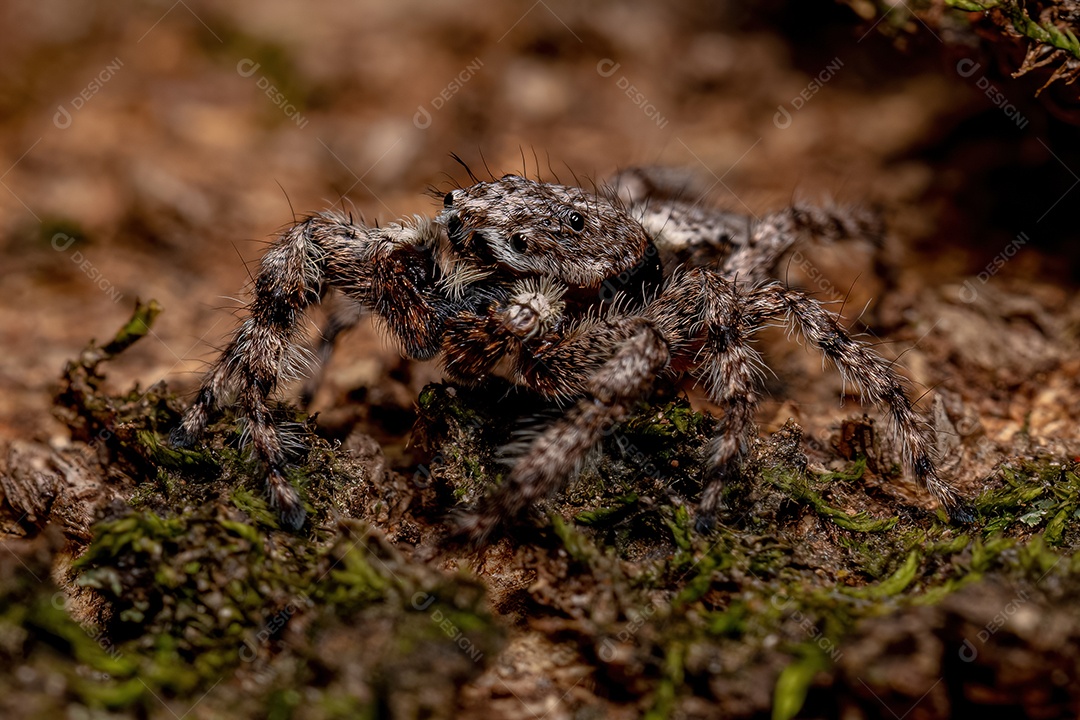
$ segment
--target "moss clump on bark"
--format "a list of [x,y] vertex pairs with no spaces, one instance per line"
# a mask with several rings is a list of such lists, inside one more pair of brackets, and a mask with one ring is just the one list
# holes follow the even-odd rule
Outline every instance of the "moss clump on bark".
[[[163,441],[180,408],[165,387],[111,397],[99,365],[110,356],[91,347],[67,371],[59,400],[77,438],[111,429],[95,455],[102,485],[117,493],[110,504],[86,503],[100,518],[84,539],[62,541],[48,531],[0,561],[0,653],[13,670],[0,683],[20,716],[47,715],[76,707],[123,716],[266,717],[449,717],[490,714],[480,689],[514,676],[520,643],[530,638],[554,650],[534,663],[590,679],[588,691],[599,708],[660,718],[707,708],[733,717],[834,715],[851,706],[870,712],[874,695],[898,709],[926,699],[931,716],[946,716],[957,697],[998,692],[986,674],[1006,670],[1021,646],[1025,671],[1041,679],[1056,662],[1070,682],[1080,681],[1079,624],[1054,606],[1078,586],[1080,485],[1074,460],[1035,456],[1002,466],[974,502],[980,518],[969,527],[950,526],[941,513],[915,508],[885,491],[899,479],[858,453],[828,472],[810,471],[799,428],[794,422],[754,442],[742,474],[727,486],[720,527],[708,535],[692,529],[703,459],[715,422],[664,386],[609,432],[574,481],[492,547],[477,552],[450,541],[447,513],[496,487],[509,465],[505,446],[539,432],[560,413],[536,399],[505,400],[508,387],[430,385],[421,394],[414,436],[428,453],[428,462],[379,475],[318,434],[310,420],[283,405],[275,411],[303,433],[309,452],[296,456],[291,478],[302,490],[312,519],[301,532],[283,532],[263,496],[261,469],[241,452],[232,417],[211,427],[205,448],[179,452]],[[1073,694],[1031,682],[1043,695],[1016,686],[1006,700],[1027,712],[1075,706]],[[445,567],[475,567],[477,578]],[[877,454],[870,436],[860,447]]]

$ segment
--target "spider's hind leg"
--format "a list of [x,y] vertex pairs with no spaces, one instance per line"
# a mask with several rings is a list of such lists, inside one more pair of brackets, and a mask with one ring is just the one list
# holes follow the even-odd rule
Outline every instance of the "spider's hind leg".
[[748,225],[748,234],[740,238],[729,256],[724,260],[724,275],[755,284],[775,275],[781,259],[803,238],[811,238],[817,242],[834,243],[857,240],[868,241],[875,249],[875,258],[879,258],[885,232],[881,218],[876,213],[860,208],[799,204],[756,218]]
[[758,284],[776,276],[780,262],[800,240],[807,238],[826,243],[857,240],[868,241],[874,248],[875,263],[880,271],[887,267],[880,259],[885,232],[879,213],[863,208],[832,204],[818,205],[801,203],[760,216],[718,209],[704,201],[709,192],[692,175],[666,168],[629,168],[612,178],[609,191],[627,204],[629,210],[649,231],[659,249],[680,264],[697,267],[708,267],[719,263],[724,275],[750,285]]
[[303,408],[309,407],[320,387],[328,364],[332,356],[337,338],[360,323],[363,311],[362,307],[346,296],[334,294],[322,302],[327,311],[327,318],[322,328],[315,348],[311,374],[305,379],[300,392],[299,404]]

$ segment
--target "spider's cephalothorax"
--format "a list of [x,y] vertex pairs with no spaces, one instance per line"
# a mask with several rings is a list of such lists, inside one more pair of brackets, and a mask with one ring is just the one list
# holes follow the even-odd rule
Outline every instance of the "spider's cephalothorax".
[[[448,192],[438,217],[372,228],[331,212],[312,216],[286,230],[263,257],[248,315],[202,383],[198,396],[171,437],[179,446],[197,442],[214,407],[234,396],[256,454],[266,464],[269,495],[288,527],[302,526],[305,514],[297,492],[284,477],[286,457],[266,403],[282,379],[298,374],[303,311],[335,289],[381,319],[408,356],[419,359],[440,356],[451,377],[472,383],[494,373],[566,405],[569,410],[535,440],[501,485],[466,518],[463,529],[478,541],[561,487],[611,424],[620,421],[665,371],[697,373],[712,401],[726,410],[710,452],[697,525],[707,529],[719,508],[724,480],[737,472],[754,431],[759,359],[750,342],[757,329],[779,321],[805,336],[869,398],[886,406],[911,471],[958,521],[969,518],[968,507],[936,471],[930,456],[932,436],[909,401],[902,380],[885,360],[840,327],[836,317],[807,295],[770,280],[780,257],[802,233],[826,238],[873,237],[880,229],[857,214],[801,206],[753,219],[683,201],[668,176],[630,169],[599,193],[510,175]],[[332,312],[323,350],[357,316]]]

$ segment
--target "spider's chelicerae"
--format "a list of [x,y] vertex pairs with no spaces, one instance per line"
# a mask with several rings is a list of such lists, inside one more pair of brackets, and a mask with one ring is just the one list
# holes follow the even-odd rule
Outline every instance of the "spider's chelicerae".
[[[196,443],[215,407],[234,397],[253,448],[266,467],[269,496],[287,526],[299,528],[306,517],[298,494],[286,478],[282,434],[272,421],[266,402],[282,380],[298,373],[304,310],[336,289],[379,317],[410,358],[441,358],[450,377],[474,383],[495,372],[569,408],[519,458],[505,481],[465,517],[463,530],[481,543],[495,529],[561,488],[611,424],[620,421],[663,373],[697,373],[711,400],[725,411],[709,451],[697,523],[704,530],[714,522],[725,480],[737,473],[754,431],[760,359],[750,343],[757,330],[778,321],[814,344],[865,397],[886,406],[909,470],[958,522],[970,520],[970,508],[938,473],[931,459],[932,433],[911,405],[902,378],[868,345],[850,336],[818,301],[771,278],[782,255],[801,234],[831,239],[873,235],[877,226],[857,213],[797,206],[756,219],[702,207],[679,197],[679,181],[656,171],[628,170],[597,192],[509,175],[447,192],[439,215],[376,228],[332,212],[312,216],[286,230],[263,256],[247,316],[203,381],[199,393],[171,438],[180,446]],[[333,315],[328,340],[350,322]]]

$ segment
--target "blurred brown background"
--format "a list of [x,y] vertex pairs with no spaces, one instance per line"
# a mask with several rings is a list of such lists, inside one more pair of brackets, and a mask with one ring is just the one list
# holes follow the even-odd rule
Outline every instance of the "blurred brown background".
[[[159,299],[166,309],[151,338],[119,361],[110,372],[117,388],[163,380],[186,392],[231,325],[250,260],[296,214],[342,206],[379,222],[438,209],[425,191],[468,178],[449,153],[458,153],[478,174],[516,172],[588,182],[630,165],[659,164],[690,168],[719,205],[757,214],[801,198],[878,205],[891,223],[890,254],[911,299],[927,284],[952,294],[1024,232],[1027,239],[991,281],[1040,298],[1039,308],[1077,314],[1071,288],[1076,276],[1075,214],[1080,150],[1075,131],[1035,101],[1031,85],[1005,77],[958,18],[933,25],[901,14],[867,19],[833,2],[571,2],[567,0],[313,3],[181,0],[130,4],[10,0],[0,7],[0,305],[0,436],[45,438],[62,430],[49,413],[49,387],[62,365],[91,337],[106,338],[125,320],[136,297]],[[398,362],[373,329],[354,335],[329,381],[342,387],[375,382]],[[938,310],[904,314],[905,300],[883,324],[913,322],[911,341],[960,331],[924,321]],[[835,286],[881,299],[875,278],[826,268]],[[1053,337],[1076,337],[1068,327]]]

